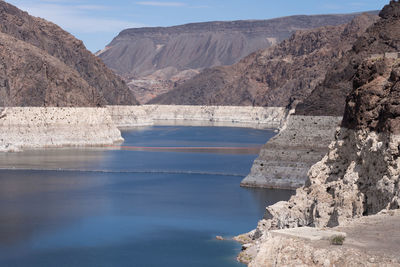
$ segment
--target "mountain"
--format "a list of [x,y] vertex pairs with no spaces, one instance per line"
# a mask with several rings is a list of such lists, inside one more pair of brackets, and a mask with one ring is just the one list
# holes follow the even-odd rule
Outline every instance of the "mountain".
[[[343,60],[336,62],[333,67],[329,70],[327,75],[323,82],[312,92],[310,96],[297,106],[296,114],[303,115],[343,115],[345,108],[345,101],[347,96],[351,91],[356,80],[353,79],[357,72],[358,68],[366,58],[373,56],[377,57],[382,56],[386,53],[394,52],[395,53],[400,51],[400,21],[394,10],[394,4],[391,3],[381,11],[379,15],[382,19],[367,30],[354,44],[352,48],[343,56]],[[391,7],[391,13],[386,14]]]
[[171,104],[212,105],[244,105],[267,106],[287,106],[298,103],[307,97],[319,83],[323,81],[328,70],[336,61],[340,61],[345,52],[351,49],[354,42],[370,25],[376,21],[377,16],[365,13],[353,19],[350,23],[334,26],[327,26],[309,30],[298,31],[289,38],[278,45],[251,54],[238,63],[231,66],[225,66],[208,69],[169,92],[153,99],[150,103]]
[[202,69],[217,66],[233,64],[253,52],[277,44],[291,36],[296,31],[331,25],[338,25],[349,22],[358,14],[342,15],[295,16],[266,20],[195,23],[171,27],[141,28],[124,30],[103,50],[96,53],[105,63],[109,67],[125,78],[142,102],[146,102],[155,96],[168,91],[199,73]]
[[88,51],[82,42],[56,25],[43,19],[34,17],[3,1],[0,2],[0,106],[96,106],[108,104],[137,104],[135,97],[123,80],[106,67],[103,62]]

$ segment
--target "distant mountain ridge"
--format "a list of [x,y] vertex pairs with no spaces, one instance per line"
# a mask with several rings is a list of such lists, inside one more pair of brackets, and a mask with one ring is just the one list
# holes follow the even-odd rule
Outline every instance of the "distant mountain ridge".
[[253,52],[270,47],[290,37],[295,31],[315,28],[330,25],[338,25],[346,23],[359,14],[345,14],[343,15],[319,15],[307,16],[303,15],[264,20],[195,23],[170,27],[163,27],[128,29],[123,31],[103,50],[97,54],[105,63],[109,67],[125,78],[142,102],[146,102],[155,96],[168,91],[199,73],[202,69],[217,66],[232,65]]
[[1,60],[0,69],[0,106],[99,106],[109,104],[137,104],[135,97],[123,80],[106,67],[104,63],[87,50],[82,42],[56,25],[43,19],[34,17],[10,4],[0,0],[0,56]]
[[351,49],[353,44],[378,17],[370,14],[362,14],[346,24],[335,26],[327,26],[309,30],[298,31],[288,39],[276,46],[253,53],[236,64],[229,66],[210,68],[167,93],[154,98],[150,103],[192,105],[242,105],[294,107],[297,103],[307,98],[319,83],[323,81],[328,70],[336,61],[340,61],[345,52]]

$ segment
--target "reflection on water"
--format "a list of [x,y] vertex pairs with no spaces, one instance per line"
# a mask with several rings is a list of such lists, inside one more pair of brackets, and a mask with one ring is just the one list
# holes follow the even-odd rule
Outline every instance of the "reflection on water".
[[[10,167],[34,169],[42,168],[55,170],[0,170],[0,266],[227,266],[238,265],[234,258],[240,247],[237,243],[216,241],[215,235],[231,236],[251,230],[262,216],[266,205],[289,198],[293,191],[239,188],[240,181],[249,170],[256,155],[236,154],[131,151],[99,149],[65,149],[61,150],[35,151],[0,155],[1,167]],[[141,131],[124,132],[125,145],[144,146],[196,145],[219,146],[235,145],[240,147],[263,144],[272,133],[253,129],[192,127],[156,127]],[[146,173],[146,170],[162,170],[166,173]],[[90,170],[107,170],[108,172],[88,171],[73,171],[73,169]],[[214,172],[239,175],[235,176],[213,174]],[[58,168],[72,171],[57,171]],[[194,170],[204,174],[193,174]]]

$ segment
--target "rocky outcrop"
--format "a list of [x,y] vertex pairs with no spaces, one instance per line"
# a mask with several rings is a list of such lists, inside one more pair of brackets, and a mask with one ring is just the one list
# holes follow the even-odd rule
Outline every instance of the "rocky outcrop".
[[[241,59],[253,52],[277,44],[291,36],[296,31],[331,25],[338,25],[347,23],[358,14],[343,15],[293,16],[267,20],[195,23],[171,27],[141,28],[124,30],[103,50],[96,53],[108,66],[127,79],[131,87],[142,101],[146,101],[164,91],[165,86],[170,90],[191,77],[200,70],[216,66],[235,64]],[[191,103],[187,102],[182,104],[196,104],[200,105],[205,103]],[[226,106],[229,103],[213,103]]]
[[126,84],[109,69],[97,58],[86,49],[82,42],[52,23],[42,19],[34,17],[3,1],[0,1],[0,56],[1,60],[0,69],[0,106],[97,106],[109,104],[137,104],[136,100]]
[[[261,246],[256,258],[251,262],[249,266],[400,266],[400,257],[398,253],[400,238],[397,227],[400,221],[400,211],[395,211],[367,217],[358,219],[343,227],[334,228],[335,232],[331,230],[311,228],[300,228],[271,231],[267,239]],[[346,236],[343,245],[334,245],[329,241],[336,236]]]
[[72,146],[93,146],[110,145],[114,143],[123,141],[121,134],[113,122],[106,108],[65,108],[19,107],[9,108],[3,109],[0,113],[0,151],[4,152],[11,151],[18,151],[24,149]]
[[63,62],[40,49],[27,43],[0,32],[0,56],[1,60],[0,67],[0,103],[4,106],[23,106],[27,105],[36,106],[94,106],[101,105],[105,103],[101,94],[84,80],[77,71],[66,66]]
[[262,148],[258,157],[254,162],[250,174],[241,182],[241,186],[250,187],[254,187],[295,189],[304,185],[307,178],[308,171],[312,165],[321,160],[328,150],[328,146],[334,138],[334,134],[342,119],[341,117],[305,116],[290,116],[285,127],[281,130],[279,134],[269,140]]
[[[306,185],[296,191],[296,195],[286,202],[280,202],[268,207],[263,219],[259,223],[257,230],[249,234],[257,249],[268,241],[268,231],[272,229],[280,229],[306,226],[319,227],[331,227],[348,223],[355,218],[375,214],[383,210],[400,209],[400,150],[400,138],[398,105],[400,101],[399,87],[400,81],[400,60],[396,58],[374,58],[366,59],[359,64],[355,63],[356,72],[353,81],[353,89],[347,99],[344,118],[342,124],[329,148],[328,152],[321,161],[311,167]],[[377,33],[371,39],[372,43],[392,43],[394,46],[399,39],[386,39],[387,36],[375,30],[385,25],[390,29],[399,23],[400,2],[392,1],[382,11],[380,20],[366,32],[370,34]]]
[[375,56],[381,54],[383,55],[392,52],[396,53],[400,51],[400,21],[398,17],[394,16],[390,16],[386,13],[391,11],[392,7],[398,3],[394,3],[384,8],[380,13],[381,19],[366,31],[354,44],[352,48],[344,55],[342,60],[336,62],[328,72],[323,82],[312,92],[310,96],[297,106],[296,110],[296,114],[301,115],[322,115],[339,116],[343,115],[346,100],[346,96],[350,93],[353,87],[353,77],[355,76],[359,66],[367,59]]
[[282,108],[244,107],[226,106],[183,106],[155,105],[142,105],[140,106],[108,106],[112,119],[118,127],[125,127],[136,126],[139,124],[151,124],[153,123],[157,125],[164,124],[189,125],[208,125],[221,126],[225,125],[229,126],[271,128],[281,128],[286,118],[286,110]]
[[208,69],[169,92],[154,99],[151,103],[169,104],[204,105],[242,105],[265,106],[280,106],[285,107],[290,105],[293,109],[298,102],[304,100],[325,77],[327,71],[336,61],[341,60],[345,52],[351,49],[352,45],[361,34],[376,20],[377,16],[364,14],[343,25],[322,27],[315,29],[298,31],[287,40],[269,49],[265,49],[252,54],[245,58],[235,65]]

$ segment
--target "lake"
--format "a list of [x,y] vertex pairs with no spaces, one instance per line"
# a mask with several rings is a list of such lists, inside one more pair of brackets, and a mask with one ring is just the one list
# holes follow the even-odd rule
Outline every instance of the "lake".
[[243,266],[234,259],[240,251],[241,245],[232,241],[219,241],[214,238],[220,235],[228,238],[254,229],[263,215],[266,206],[289,198],[295,191],[240,188],[240,181],[248,174],[259,147],[276,134],[271,131],[246,128],[220,127],[199,127],[155,126],[126,130],[122,132],[125,141],[122,145],[103,148],[30,150],[20,153],[0,153],[0,266],[203,266]]

